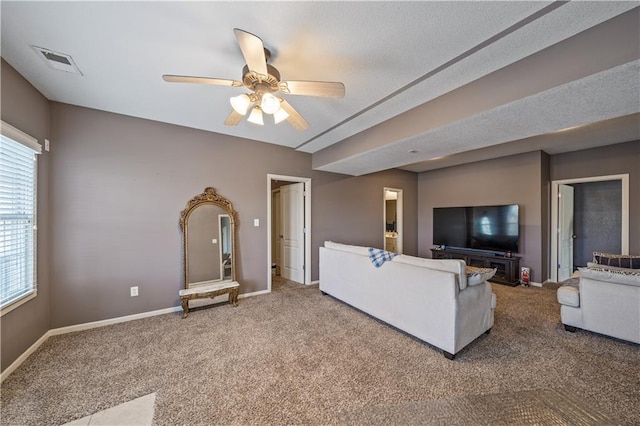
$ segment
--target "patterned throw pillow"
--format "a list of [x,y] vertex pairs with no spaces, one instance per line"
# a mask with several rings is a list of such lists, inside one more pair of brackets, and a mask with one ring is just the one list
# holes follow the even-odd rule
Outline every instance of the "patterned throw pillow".
[[611,266],[621,268],[640,269],[640,255],[625,255],[608,253],[600,252],[593,252],[593,261],[598,264],[603,265]]
[[466,266],[467,280],[467,285],[472,286],[480,284],[486,281],[491,279],[495,274],[497,270],[496,268],[482,268],[470,266]]

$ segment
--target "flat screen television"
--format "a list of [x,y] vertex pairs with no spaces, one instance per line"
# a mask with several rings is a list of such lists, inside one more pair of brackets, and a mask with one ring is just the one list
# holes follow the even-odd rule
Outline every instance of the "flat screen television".
[[519,249],[519,208],[517,204],[507,205],[456,207],[438,207],[433,209],[433,243],[438,246],[445,246],[450,248],[469,249],[501,253],[510,252],[517,253]]

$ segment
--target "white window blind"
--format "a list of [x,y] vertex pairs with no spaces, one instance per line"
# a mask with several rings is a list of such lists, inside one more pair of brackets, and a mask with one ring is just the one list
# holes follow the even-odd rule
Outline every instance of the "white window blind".
[[4,308],[36,293],[36,188],[37,166],[36,154],[40,152],[40,147],[36,140],[2,121],[0,140],[0,307]]

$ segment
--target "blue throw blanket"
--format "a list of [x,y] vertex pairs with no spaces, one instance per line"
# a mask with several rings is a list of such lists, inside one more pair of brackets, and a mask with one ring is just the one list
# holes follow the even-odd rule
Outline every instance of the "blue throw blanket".
[[370,258],[375,267],[379,268],[383,265],[385,261],[391,260],[399,254],[391,252],[385,250],[368,247],[369,254],[369,258]]

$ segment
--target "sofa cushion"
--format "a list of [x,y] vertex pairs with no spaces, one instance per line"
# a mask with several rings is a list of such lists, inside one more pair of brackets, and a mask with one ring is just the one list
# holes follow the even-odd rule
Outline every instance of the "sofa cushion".
[[579,268],[582,278],[587,278],[606,282],[610,281],[611,282],[636,286],[640,286],[640,271],[638,270],[623,268],[616,268],[601,266],[599,267]]
[[455,259],[433,259],[423,258],[400,254],[391,260],[395,262],[407,264],[448,272],[454,273],[458,282],[458,286],[460,290],[464,290],[467,286],[466,265],[463,260]]
[[560,304],[567,306],[576,307],[580,307],[579,286],[578,280],[567,280],[567,283],[559,287],[557,291],[557,299]]
[[497,268],[482,268],[470,266],[466,266],[467,281],[467,285],[472,286],[480,284],[491,279],[495,274],[497,272]]
[[593,262],[600,265],[604,265],[623,268],[638,269],[640,270],[640,256],[632,255],[625,255],[608,253],[600,252],[593,252]]
[[367,247],[343,244],[330,241],[325,241],[324,247],[332,249],[352,253],[358,254],[366,256],[369,256],[369,251]]

